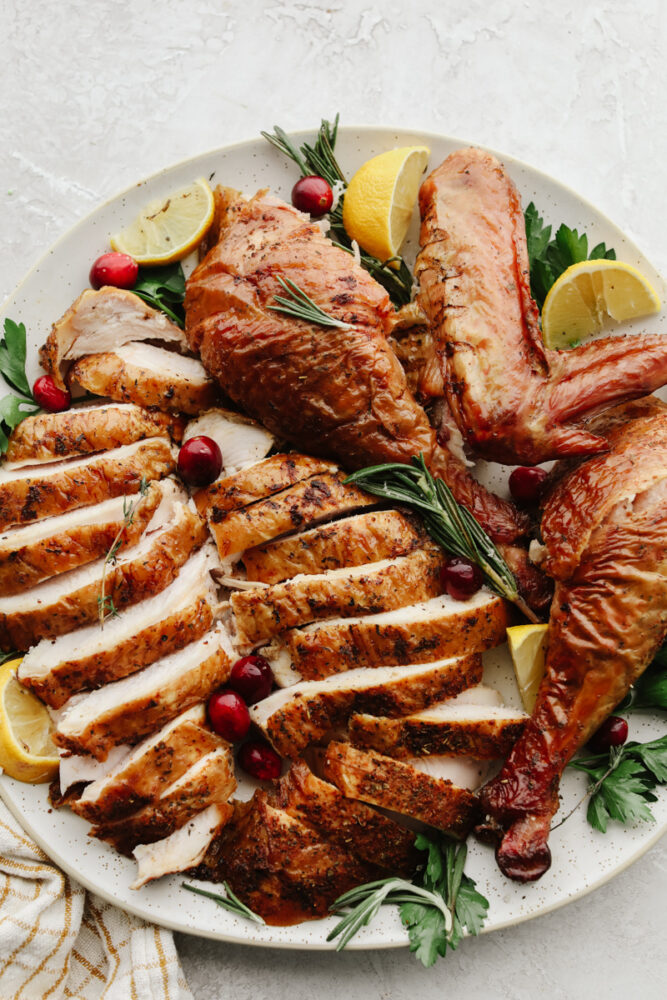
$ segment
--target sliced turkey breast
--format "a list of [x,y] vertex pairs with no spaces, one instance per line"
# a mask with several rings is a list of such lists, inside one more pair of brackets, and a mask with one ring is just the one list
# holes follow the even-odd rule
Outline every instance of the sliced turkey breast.
[[86,787],[79,799],[71,804],[73,811],[94,823],[116,822],[160,798],[166,789],[199,760],[214,750],[226,745],[220,737],[207,727],[205,706],[201,703],[186,710],[136,746],[112,768]]
[[102,403],[93,405],[77,406],[60,413],[41,412],[25,419],[15,428],[10,437],[4,468],[8,470],[24,466],[113,449],[147,438],[163,437],[179,442],[183,432],[183,421],[175,416],[156,411],[149,411],[133,404]]
[[498,759],[507,755],[521,733],[528,717],[525,713],[506,707],[460,704],[455,699],[434,705],[418,713],[398,719],[378,717],[367,714],[355,714],[349,720],[349,738],[355,746],[371,748],[386,755],[399,759],[434,754],[462,755],[478,759]]
[[78,507],[96,504],[113,497],[138,491],[142,478],[148,481],[165,477],[175,470],[176,464],[174,450],[165,438],[149,438],[104,453],[40,465],[9,469],[0,466],[0,529],[58,515]]
[[85,786],[105,777],[123,760],[131,753],[131,747],[127,745],[119,745],[112,750],[105,761],[99,761],[89,755],[83,755],[71,754],[66,751],[61,751],[58,779],[59,792],[62,796],[74,785]]
[[465,601],[457,601],[444,593],[418,604],[411,603],[386,612],[350,618],[338,618],[286,632],[284,638],[293,666],[306,679],[316,679],[357,667],[375,667],[393,664],[424,662],[469,651],[482,651],[504,642],[506,626],[511,623],[509,604],[484,587]]
[[95,621],[100,615],[100,602],[104,596],[107,609],[118,611],[164,589],[173,579],[195,549],[202,545],[206,537],[206,526],[194,511],[178,499],[180,491],[170,482],[171,491],[164,496],[139,543],[126,549],[121,548],[115,562],[106,563],[104,558],[44,582],[25,593],[3,599],[0,615],[0,649],[27,649],[42,638],[53,638]]
[[217,384],[208,376],[199,359],[178,354],[150,344],[134,342],[80,358],[71,368],[68,377],[69,383],[76,383],[91,392],[122,402],[133,402],[142,406],[153,406],[169,412],[195,414],[214,405],[218,397]]
[[134,341],[154,340],[171,344],[186,352],[189,348],[184,332],[161,312],[150,307],[130,291],[106,286],[96,291],[86,289],[53,327],[40,351],[40,360],[43,366],[52,376],[60,388],[65,388],[61,367],[65,363],[87,355],[103,352]]
[[378,505],[378,499],[360,490],[355,485],[345,485],[343,473],[329,474],[325,473],[300,482],[272,497],[227,513],[223,519],[217,520],[209,513],[209,524],[220,554],[224,558],[241,552],[246,549],[284,534],[298,530],[361,508]]
[[216,803],[209,806],[166,838],[151,844],[137,846],[132,852],[138,864],[137,876],[130,888],[137,889],[151,881],[167,874],[186,871],[199,865],[203,860],[212,842],[233,815],[233,807],[225,803]]
[[405,605],[411,601],[433,597],[441,591],[440,573],[443,563],[443,555],[434,549],[419,549],[406,556],[350,568],[343,568],[319,574],[297,576],[287,582],[233,593],[230,598],[237,644],[243,652],[287,629],[323,618],[377,613]]
[[[124,545],[130,546],[136,543],[152,517],[162,495],[159,482],[150,483],[145,497],[137,493],[107,500],[99,504],[78,508],[61,515],[33,522],[26,526],[7,529],[0,534],[0,594],[4,596],[20,593],[50,577],[58,575],[105,556],[119,535]],[[132,505],[132,520],[127,524],[126,513]]]
[[109,843],[122,854],[131,856],[133,849],[140,844],[149,844],[168,836],[208,806],[216,802],[225,803],[236,788],[231,751],[229,746],[215,748],[192,764],[184,773],[165,789],[157,800],[116,822],[98,824],[90,834]]
[[200,513],[208,517],[212,525],[222,523],[231,511],[235,511],[280,492],[297,483],[316,475],[336,472],[338,467],[330,462],[295,453],[284,454],[280,453],[265,459],[250,467],[220,479],[208,487],[197,492],[195,496],[195,502]]
[[202,876],[215,881],[227,881],[239,898],[269,924],[287,925],[327,915],[331,905],[338,896],[352,887],[378,877],[378,868],[362,862],[351,853],[286,812],[271,805],[265,792],[257,791],[252,802],[237,810],[233,819],[212,844],[199,869]]
[[286,811],[291,816],[322,832],[325,836],[351,851],[358,857],[390,872],[408,877],[413,874],[417,863],[417,853],[414,847],[414,836],[392,820],[359,801],[345,798],[338,788],[314,775],[304,761],[297,759],[279,783],[275,795],[275,804]]
[[265,457],[275,444],[275,439],[272,434],[256,422],[238,413],[220,408],[212,408],[188,423],[184,436],[184,442],[195,436],[203,435],[209,437],[217,443],[222,455],[222,470],[221,477],[228,478],[235,475],[242,470],[255,465]]
[[139,672],[86,695],[77,695],[61,710],[53,737],[55,744],[77,753],[88,753],[100,760],[105,760],[111,748],[123,743],[137,743],[145,736],[156,731],[189,707],[207,699],[210,693],[227,679],[236,655],[225,632],[220,627],[176,653],[157,661]]
[[417,757],[407,758],[404,762],[435,779],[446,780],[459,787],[474,791],[484,784],[490,775],[493,765],[487,760],[481,761],[466,757],[456,757],[445,755],[432,755],[424,757]]
[[371,511],[334,522],[288,538],[246,550],[242,556],[248,580],[260,581],[269,584],[277,583],[299,574],[314,574],[343,567],[351,567],[405,555],[424,543],[424,535],[408,517],[397,511]]
[[371,751],[362,751],[347,743],[331,742],[325,753],[323,768],[324,777],[338,787],[346,797],[360,800],[423,822],[457,838],[465,838],[475,821],[478,809],[476,799],[471,792],[446,780],[435,778],[408,764]]
[[316,682],[304,682],[278,691],[250,708],[251,719],[267,736],[281,755],[294,758],[308,745],[322,739],[331,729],[344,725],[352,712],[367,712],[378,715],[397,716],[411,714],[480,682],[482,670],[481,657],[475,653],[465,657],[440,661],[431,664],[380,668],[375,671],[359,669]]
[[211,628],[217,608],[217,590],[210,573],[220,564],[212,542],[208,541],[182,566],[175,579],[162,591],[125,609],[122,615],[107,620],[102,630],[97,622],[54,639],[43,639],[26,654],[19,667],[20,680],[52,708],[60,708],[74,693],[100,687],[109,682],[123,678],[160,658],[176,652],[205,634]]

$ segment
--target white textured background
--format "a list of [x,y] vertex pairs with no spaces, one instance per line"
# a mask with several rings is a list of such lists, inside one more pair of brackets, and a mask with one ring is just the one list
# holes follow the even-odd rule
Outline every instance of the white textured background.
[[[570,185],[624,228],[663,273],[667,271],[664,186],[667,155],[667,2],[663,0],[550,0],[382,0],[309,0],[160,0],[0,0],[0,220],[0,297],[4,297],[53,240],[104,199],[132,182],[180,159],[235,140],[250,138],[277,122],[287,129],[313,126],[338,110],[345,124],[377,123],[438,131],[512,153]],[[406,951],[339,955],[249,949],[179,936],[179,949],[196,1000],[387,998],[517,998],[664,998],[667,994],[667,847],[664,841],[629,870],[592,895],[549,916],[463,945],[443,963],[425,972]]]

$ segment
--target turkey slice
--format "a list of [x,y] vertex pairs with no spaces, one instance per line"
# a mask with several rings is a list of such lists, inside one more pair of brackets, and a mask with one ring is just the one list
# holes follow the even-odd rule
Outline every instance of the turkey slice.
[[132,850],[140,844],[148,844],[164,838],[182,826],[203,809],[216,802],[226,803],[236,787],[231,750],[229,746],[218,746],[197,760],[182,774],[162,791],[161,795],[138,811],[126,816],[117,822],[103,823],[94,827],[90,834],[113,845],[121,853],[131,857]]
[[3,599],[0,614],[0,648],[27,649],[42,638],[53,638],[98,620],[101,613],[100,603],[104,597],[106,613],[120,610],[162,590],[171,582],[193,551],[202,545],[206,537],[206,527],[196,513],[180,500],[181,492],[174,482],[165,483],[163,498],[139,543],[128,548],[121,547],[115,562],[105,562],[104,558],[44,582],[25,593]]
[[202,636],[212,625],[217,608],[217,590],[210,572],[220,566],[215,546],[209,541],[183,564],[175,578],[164,590],[129,607],[120,616],[106,620],[103,630],[98,622],[54,639],[43,639],[26,654],[19,668],[20,681],[53,708],[59,708],[74,694],[81,690],[97,688],[111,681],[120,679],[163,657],[175,652]]
[[298,574],[314,574],[343,567],[350,567],[405,555],[423,543],[424,537],[409,518],[396,510],[367,512],[339,520],[303,533],[246,550],[242,557],[248,579],[271,584],[281,582]]
[[330,730],[345,724],[352,713],[357,712],[396,716],[409,714],[455,694],[480,681],[482,670],[481,657],[475,653],[463,658],[442,660],[430,664],[380,668],[374,671],[359,669],[316,682],[304,682],[278,691],[250,708],[251,719],[267,736],[281,755],[294,758],[308,745],[322,739]]
[[88,289],[81,294],[61,318],[53,326],[45,343],[40,350],[40,361],[60,388],[65,388],[61,368],[62,364],[90,354],[100,353],[134,341],[154,340],[172,344],[181,350],[188,351],[189,347],[185,333],[162,312],[152,308],[130,291],[107,286],[95,291]]
[[114,822],[160,798],[164,790],[206,754],[224,745],[224,741],[207,727],[205,706],[201,703],[186,710],[133,748],[131,752],[86,787],[79,799],[71,804],[72,810],[92,822]]
[[133,402],[143,406],[153,406],[163,410],[179,413],[196,414],[213,405],[218,397],[217,385],[208,375],[198,359],[178,354],[150,344],[140,343],[127,344],[80,358],[70,370],[68,380],[96,394],[123,402]]
[[326,473],[300,482],[270,498],[228,513],[220,521],[209,513],[209,524],[220,554],[224,558],[241,552],[246,549],[284,534],[292,532],[364,507],[377,506],[381,501],[352,485],[344,485],[342,473]]
[[404,557],[384,560],[352,568],[343,568],[320,574],[297,576],[287,582],[234,593],[230,596],[237,645],[244,652],[286,630],[312,621],[337,615],[348,616],[385,611],[406,605],[415,600],[431,598],[441,591],[440,575],[443,562],[443,555],[434,549],[419,549]]
[[245,469],[255,465],[267,455],[276,442],[274,436],[258,423],[240,414],[220,408],[212,408],[188,423],[183,440],[186,441],[195,436],[205,435],[215,441],[220,449],[222,458],[222,475],[226,478],[233,476]]
[[331,742],[326,751],[323,766],[324,777],[338,787],[344,795],[412,818],[458,838],[465,838],[476,819],[478,810],[476,798],[469,790],[455,785],[450,781],[432,776],[406,762],[398,761],[371,751],[360,750],[348,743]]
[[182,650],[158,661],[138,672],[86,695],[77,695],[61,710],[53,736],[55,744],[78,753],[88,753],[103,761],[113,747],[123,743],[136,743],[149,734],[155,732],[190,706],[207,699],[211,692],[227,679],[236,656],[226,633],[219,627]]
[[138,865],[137,876],[131,887],[137,890],[147,883],[166,874],[186,871],[199,865],[203,860],[211,844],[233,815],[233,808],[227,804],[215,803],[199,813],[182,827],[167,837],[149,845],[139,845],[132,851]]
[[72,754],[61,750],[58,780],[60,794],[62,798],[73,785],[95,783],[113,770],[123,760],[131,753],[131,747],[127,745],[119,745],[112,750],[105,761],[99,761],[89,755]]
[[[138,493],[112,498],[101,503],[75,509],[64,514],[36,521],[26,526],[7,529],[0,534],[0,594],[10,595],[22,592],[50,577],[58,575],[105,556],[121,531],[124,545],[130,546],[136,543],[150,520],[161,498],[160,483],[150,483],[145,497]],[[132,507],[131,523],[127,523],[126,513]]]
[[481,651],[498,645],[505,640],[506,628],[511,622],[508,604],[485,587],[468,599],[460,602],[443,593],[419,604],[413,603],[416,594],[412,595],[409,604],[387,612],[329,620],[286,632],[284,638],[293,666],[304,678],[316,679],[360,666],[375,667],[391,664],[424,662],[469,651]]
[[57,413],[42,412],[26,418],[13,431],[9,440],[4,468],[8,470],[28,465],[113,449],[147,438],[162,437],[176,441],[180,441],[183,430],[183,422],[174,416],[144,409],[134,404],[98,403],[93,405],[75,406],[66,411]]
[[0,529],[64,513],[78,507],[96,504],[110,498],[138,490],[142,479],[148,481],[165,477],[175,470],[176,464],[174,450],[165,438],[149,438],[107,452],[34,466],[9,469],[0,467]]

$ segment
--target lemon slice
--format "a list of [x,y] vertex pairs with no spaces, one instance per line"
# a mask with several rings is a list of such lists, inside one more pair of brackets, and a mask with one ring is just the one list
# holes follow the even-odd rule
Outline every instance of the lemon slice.
[[407,232],[416,202],[421,179],[427,165],[430,150],[423,146],[409,146],[388,151],[369,160],[355,173],[346,189],[343,206],[343,224],[350,238],[357,241],[364,250],[382,261],[398,254]]
[[213,193],[205,178],[199,178],[189,186],[174,192],[167,197],[156,199],[148,203],[129,227],[111,238],[111,245],[114,250],[131,255],[139,265],[159,265],[182,259],[200,243],[208,230],[213,219],[215,206]]
[[532,713],[535,703],[538,689],[545,671],[545,660],[548,625],[531,624],[506,628],[509,648],[522,701],[527,712]]
[[648,280],[634,266],[614,260],[601,259],[581,262],[569,267],[557,280],[548,292],[542,311],[542,329],[545,346],[554,349],[565,349],[603,329],[610,319],[620,322],[656,313],[661,309],[660,298]]
[[37,783],[52,780],[58,772],[59,758],[57,750],[51,739],[52,724],[48,711],[41,701],[19,683],[16,672],[21,659],[15,659],[4,664],[0,669],[0,766],[7,775],[24,782]]

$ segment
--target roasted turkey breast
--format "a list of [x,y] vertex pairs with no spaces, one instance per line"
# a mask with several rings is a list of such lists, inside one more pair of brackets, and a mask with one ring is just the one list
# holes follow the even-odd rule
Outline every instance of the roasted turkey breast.
[[187,342],[184,334],[163,312],[153,309],[130,291],[108,286],[95,291],[86,289],[53,327],[40,351],[40,360],[46,371],[51,374],[59,387],[65,388],[61,366],[84,356],[114,349],[129,342],[151,340],[172,344],[182,350],[187,350]]
[[215,404],[218,394],[216,383],[208,377],[200,361],[150,344],[140,343],[129,343],[107,351],[82,357],[70,369],[68,381],[79,385],[93,393],[123,402],[130,402],[175,413],[197,414]]
[[233,807],[226,803],[216,803],[209,806],[167,837],[152,844],[138,845],[132,853],[137,862],[137,877],[130,888],[138,889],[147,883],[166,874],[185,871],[200,866],[213,841],[233,816]]

